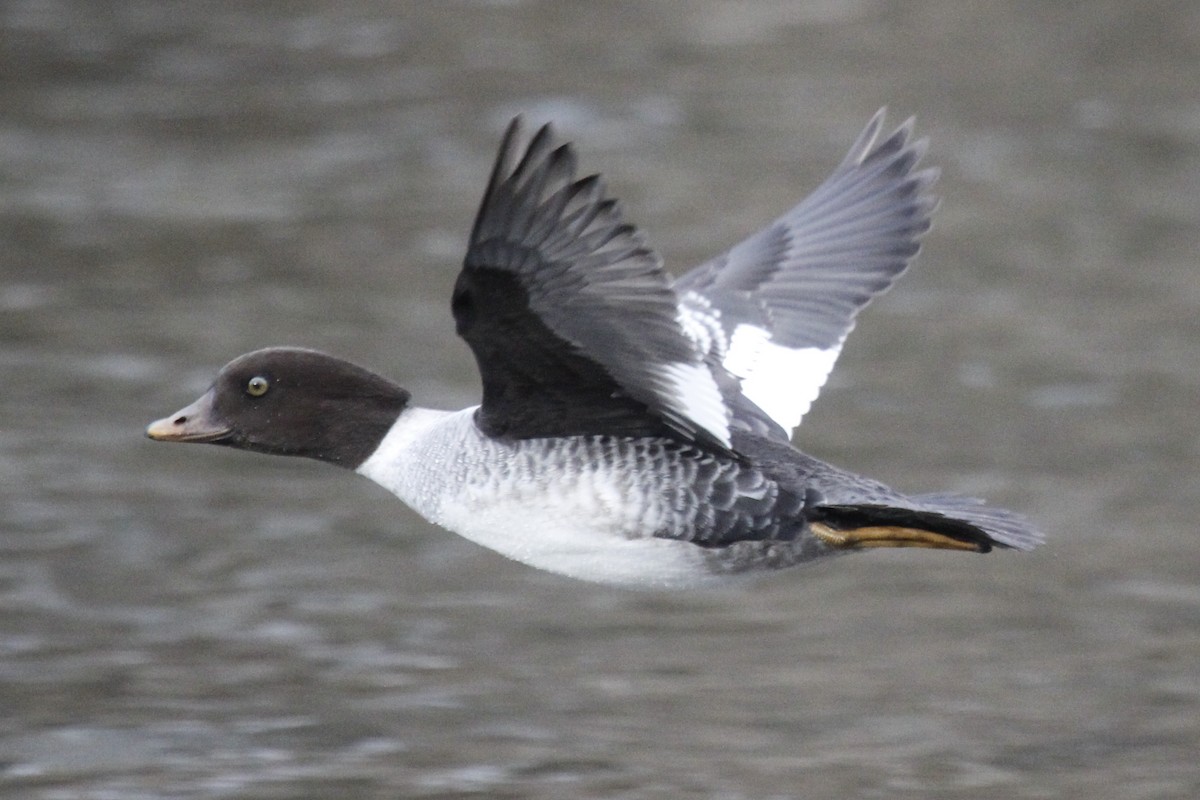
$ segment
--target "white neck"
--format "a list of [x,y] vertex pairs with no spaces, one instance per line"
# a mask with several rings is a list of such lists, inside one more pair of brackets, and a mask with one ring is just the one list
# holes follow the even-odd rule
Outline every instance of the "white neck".
[[393,492],[415,510],[436,523],[443,493],[429,483],[450,479],[450,463],[453,459],[455,446],[474,426],[473,416],[477,406],[457,411],[450,411],[411,407],[402,412],[372,455],[359,465],[357,472]]

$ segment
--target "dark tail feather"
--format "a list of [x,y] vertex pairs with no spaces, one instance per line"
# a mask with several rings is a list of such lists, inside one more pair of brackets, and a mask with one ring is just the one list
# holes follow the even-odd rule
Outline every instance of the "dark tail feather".
[[995,546],[1028,552],[1044,542],[1044,535],[1022,516],[1006,510],[985,505],[983,500],[972,497],[944,494],[926,494],[911,497],[923,510],[955,519],[980,529],[992,539]]
[[1042,542],[1043,536],[1018,514],[984,505],[979,499],[951,495],[918,495],[911,497],[916,507],[906,508],[865,504],[861,505],[823,505],[811,510],[809,518],[839,530],[890,526],[930,531],[973,546],[980,552],[988,552],[994,547],[1029,551]]

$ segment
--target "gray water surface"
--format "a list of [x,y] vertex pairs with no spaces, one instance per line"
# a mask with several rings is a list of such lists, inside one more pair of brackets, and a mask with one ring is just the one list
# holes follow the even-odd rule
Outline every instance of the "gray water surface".
[[[1196,538],[1200,319],[1200,12],[1194,2],[895,3],[227,2],[8,0],[0,10],[0,796],[16,798],[861,798],[1194,798],[1200,794],[1200,558]],[[917,267],[865,314],[797,441],[806,451],[909,490],[973,492],[1032,516],[1049,536],[1035,554],[885,553],[851,557],[727,591],[672,594],[612,590],[535,572],[426,525],[375,485],[321,464],[145,441],[143,425],[189,402],[232,356],[272,343],[319,347],[399,379],[426,406],[474,403],[479,382],[446,304],[499,135],[512,113],[556,122],[677,272],[757,230],[816,186],[880,104],[929,136],[944,203]]]

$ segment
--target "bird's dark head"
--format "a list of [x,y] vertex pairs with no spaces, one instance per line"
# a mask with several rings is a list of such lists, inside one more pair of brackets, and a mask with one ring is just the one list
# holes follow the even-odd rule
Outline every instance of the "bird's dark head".
[[410,393],[388,380],[354,364],[313,350],[294,348],[269,348],[242,355],[221,369],[210,388],[200,398],[175,413],[148,425],[147,436],[158,441],[213,443],[268,454],[310,457],[352,469],[368,458],[409,402]]

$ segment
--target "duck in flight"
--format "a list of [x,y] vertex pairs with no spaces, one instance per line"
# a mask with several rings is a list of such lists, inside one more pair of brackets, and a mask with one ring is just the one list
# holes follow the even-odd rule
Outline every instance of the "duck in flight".
[[359,366],[306,348],[270,348],[248,353],[226,365],[198,401],[148,426],[147,436],[160,441],[203,442],[270,454],[309,457],[354,470],[390,490],[429,521],[526,564],[581,579],[628,586],[686,587],[784,568],[836,554],[877,547],[941,548],[985,553],[995,548],[1030,550],[1042,537],[1018,515],[955,494],[905,494],[807,455],[790,445],[791,434],[819,393],[861,308],[893,283],[916,254],[937,201],[928,193],[937,171],[917,168],[927,142],[912,139],[912,120],[882,138],[883,110],[872,119],[836,170],[814,193],[763,230],[673,281],[595,175],[577,179],[575,151],[543,126],[526,143],[519,117],[506,131],[450,302],[458,333],[473,351],[482,380],[482,402],[460,411],[431,410],[411,404],[409,391]]

